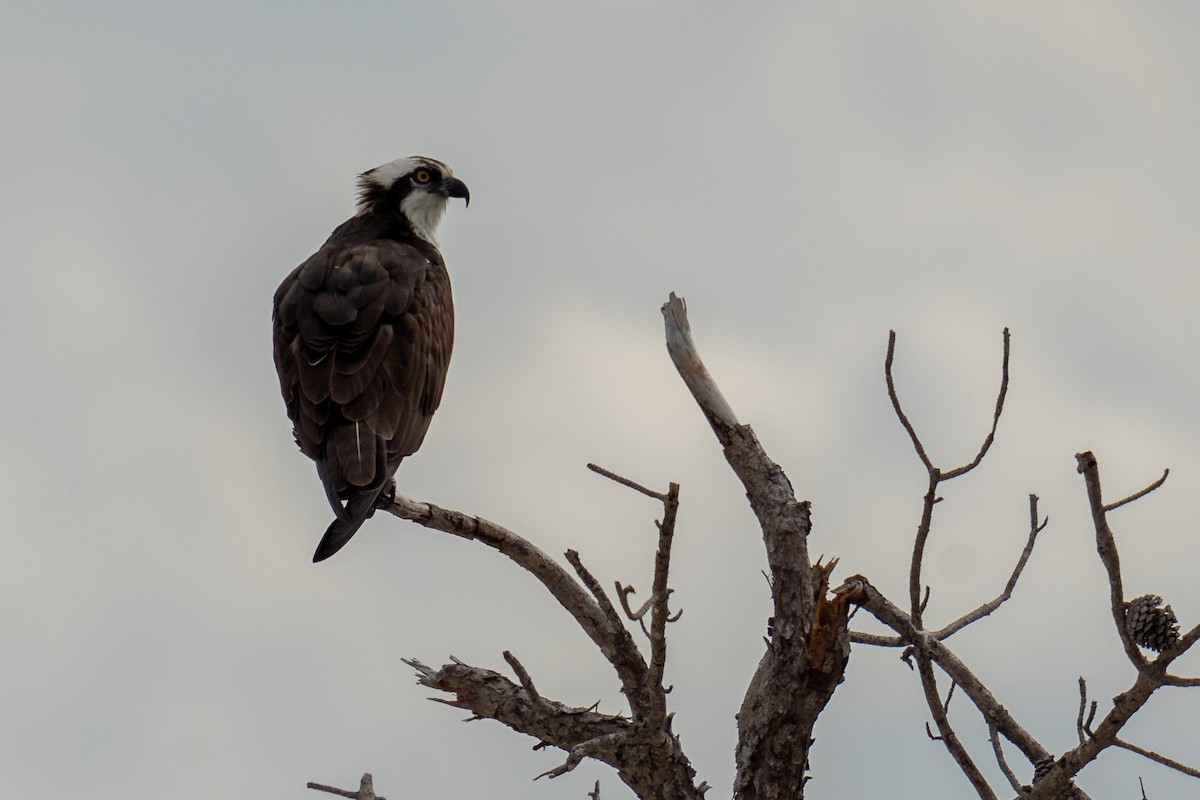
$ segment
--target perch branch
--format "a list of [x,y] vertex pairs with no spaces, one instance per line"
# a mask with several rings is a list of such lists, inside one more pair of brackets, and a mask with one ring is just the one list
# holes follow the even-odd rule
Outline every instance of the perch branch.
[[[472,719],[491,718],[568,753],[566,762],[543,776],[555,777],[573,769],[583,757],[592,757],[610,764],[639,796],[697,800],[703,791],[691,783],[695,774],[671,729],[662,681],[666,660],[665,624],[679,617],[669,613],[667,585],[671,543],[678,509],[679,486],[671,483],[668,494],[656,493],[600,467],[595,471],[665,503],[664,519],[658,524],[659,541],[655,559],[654,591],[648,605],[651,616],[651,660],[648,666],[608,595],[574,549],[564,555],[576,574],[575,578],[525,539],[493,523],[403,497],[395,497],[384,507],[392,514],[436,530],[483,542],[505,555],[537,577],[582,626],[618,674],[631,711],[631,719],[598,714],[591,709],[570,708],[541,696],[521,662],[507,650],[503,654],[519,681],[519,685],[494,672],[466,665],[456,659],[436,672],[414,660],[405,662],[417,670],[420,683],[453,695],[453,699],[432,698],[472,712]],[[627,590],[618,583],[617,590],[623,609],[629,614]]]
[[398,495],[383,510],[402,519],[411,520],[425,527],[482,543],[506,556],[538,579],[564,609],[568,611],[615,669],[627,694],[635,694],[647,667],[623,624],[613,622],[614,615],[607,614],[592,595],[559,564],[526,539],[493,522]]

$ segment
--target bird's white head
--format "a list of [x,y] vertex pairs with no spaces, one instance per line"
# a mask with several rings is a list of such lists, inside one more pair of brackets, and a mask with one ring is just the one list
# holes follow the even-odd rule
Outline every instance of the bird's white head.
[[447,165],[433,158],[414,156],[393,161],[362,173],[359,177],[359,191],[358,210],[359,215],[390,210],[399,212],[409,221],[417,235],[431,243],[436,243],[435,233],[451,197],[463,198],[469,206],[470,195],[466,185],[454,175]]

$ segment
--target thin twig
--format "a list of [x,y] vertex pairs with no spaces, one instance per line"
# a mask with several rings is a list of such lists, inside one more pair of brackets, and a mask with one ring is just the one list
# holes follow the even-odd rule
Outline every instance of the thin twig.
[[621,731],[608,734],[589,740],[577,745],[571,749],[565,762],[561,765],[536,776],[535,780],[545,777],[552,779],[572,771],[586,757],[596,758],[602,753],[609,753],[617,751],[621,743],[629,738],[629,733]]
[[598,581],[583,564],[578,552],[573,549],[565,551],[565,557],[574,569],[580,580],[592,595],[607,620],[613,631],[625,631],[624,626],[609,598]]
[[535,687],[531,678],[527,671],[517,658],[510,651],[506,650],[501,654],[513,670],[517,677],[522,687],[536,705],[544,705],[545,702]]
[[637,611],[633,611],[629,604],[628,597],[636,592],[633,586],[625,586],[616,580],[615,586],[620,604],[628,619],[637,622],[645,635],[649,638],[650,633],[644,622],[644,617],[651,607],[653,602],[653,597],[649,598],[641,605]]
[[1010,333],[1007,327],[1003,331],[1002,379],[995,407],[992,426],[975,458],[967,464],[951,470],[943,474],[943,480],[949,480],[960,476],[970,471],[979,465],[992,445],[1000,418],[1002,414],[1009,381],[1010,341]]
[[873,634],[851,630],[850,633],[851,642],[882,647],[896,647],[905,646],[909,644],[906,640],[898,636],[890,636],[877,634]]
[[994,754],[1000,769],[1005,776],[1013,790],[1020,794],[1021,790],[1021,783],[1009,766],[1004,755],[998,731],[994,725],[989,725],[989,737],[993,747]]
[[664,517],[660,525],[651,597],[653,601],[650,630],[651,655],[647,683],[654,701],[651,724],[658,726],[665,720],[665,695],[662,690],[667,654],[665,627],[672,616],[669,610],[669,598],[672,591],[668,586],[668,579],[673,539],[679,502],[679,484],[672,482],[664,499]]
[[647,488],[631,480],[610,471],[593,463],[588,463],[587,468],[592,471],[625,486],[657,500],[662,501],[666,501],[666,495]]
[[1010,599],[1017,583],[1033,551],[1037,536],[1048,525],[1048,517],[1039,524],[1037,508],[1038,496],[1030,493],[1030,529],[1025,546],[1007,583],[1000,595],[932,634],[936,639],[943,640],[970,624],[990,614]]
[[885,378],[889,397],[897,417],[908,434],[919,458],[929,471],[933,471],[934,467],[924,448],[916,431],[902,408],[895,385],[893,374],[893,364],[895,352],[896,336],[895,330],[890,330],[885,365]]
[[951,701],[958,684],[951,678],[951,685],[943,705],[943,710],[948,713]]
[[910,614],[913,626],[923,630],[923,611],[926,603],[922,600],[921,589],[922,585],[921,576],[925,548],[931,531],[933,510],[937,500],[937,487],[940,480],[940,471],[935,467],[930,467],[928,488],[923,500],[921,517],[914,540],[913,552],[910,565],[909,587],[910,603]]
[[1162,765],[1170,768],[1192,777],[1200,778],[1200,769],[1188,766],[1158,753],[1127,742],[1119,738],[1115,738],[1112,743],[1113,745],[1137,754]]
[[1136,500],[1154,491],[1163,485],[1169,474],[1169,468],[1165,468],[1162,476],[1157,480],[1143,489],[1121,500],[1106,505],[1102,508],[1106,512],[1112,511]]
[[917,667],[925,694],[927,704],[934,718],[938,731],[938,737],[982,800],[997,800],[996,795],[991,789],[982,773],[957,735],[950,723],[944,706],[939,697],[931,658],[924,647],[918,646],[916,650]]
[[1084,716],[1087,700],[1087,695],[1086,682],[1083,676],[1078,677],[1078,685],[1080,698],[1077,716],[1077,733],[1080,744],[1083,744],[1086,740],[1086,733],[1084,723]]

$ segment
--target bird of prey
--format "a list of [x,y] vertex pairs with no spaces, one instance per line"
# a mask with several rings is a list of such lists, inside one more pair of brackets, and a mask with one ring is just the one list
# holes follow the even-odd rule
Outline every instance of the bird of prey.
[[313,561],[320,562],[339,551],[371,515],[402,460],[419,449],[442,394],[453,343],[454,320],[450,281],[434,235],[451,197],[469,202],[468,188],[445,164],[430,158],[410,156],[372,169],[359,176],[358,213],[335,229],[323,246],[286,277],[273,297],[273,355],[285,403],[300,450],[313,460],[336,517],[317,546]]

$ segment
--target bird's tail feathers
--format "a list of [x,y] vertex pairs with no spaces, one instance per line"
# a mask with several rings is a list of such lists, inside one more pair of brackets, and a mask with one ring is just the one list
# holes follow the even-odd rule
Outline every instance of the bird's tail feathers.
[[345,516],[339,515],[327,529],[318,545],[313,558],[314,563],[322,561],[334,555],[351,539],[367,519],[373,515],[376,502],[383,487],[375,491],[350,498],[345,505]]
[[[336,484],[328,469],[324,459],[317,459],[316,463],[318,474],[326,494],[329,503],[339,521],[350,522],[350,515],[338,496]],[[353,530],[346,538],[353,535]]]

